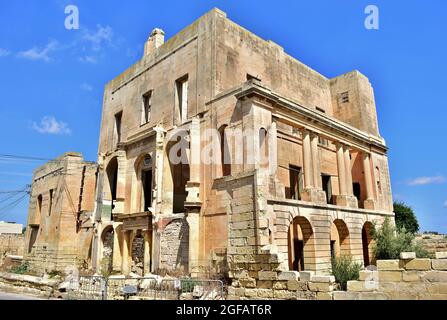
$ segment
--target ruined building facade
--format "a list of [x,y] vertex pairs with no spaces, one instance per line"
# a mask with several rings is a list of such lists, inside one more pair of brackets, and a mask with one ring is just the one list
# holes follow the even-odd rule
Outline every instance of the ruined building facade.
[[[331,255],[350,254],[363,264],[370,264],[372,239],[369,232],[375,222],[379,224],[387,217],[393,218],[386,144],[379,132],[373,90],[367,78],[356,70],[330,80],[287,54],[277,43],[261,39],[228,19],[222,11],[214,9],[165,42],[163,30],[154,29],[146,43],[143,58],[108,84],[105,89],[98,154],[99,173],[96,193],[95,230],[93,245],[93,267],[126,274],[132,272],[144,274],[161,270],[179,270],[197,276],[212,267],[219,272],[228,269],[230,277],[242,271],[256,281],[259,271],[280,270],[310,270],[323,275],[329,271]],[[213,160],[203,162],[204,155]]]
[[31,271],[40,274],[57,271],[62,272],[74,267],[86,269],[91,268],[92,241],[94,226],[92,217],[95,207],[95,198],[97,167],[95,163],[84,161],[82,155],[78,153],[68,152],[60,157],[50,161],[35,170],[33,174],[25,242],[24,259],[29,265]]

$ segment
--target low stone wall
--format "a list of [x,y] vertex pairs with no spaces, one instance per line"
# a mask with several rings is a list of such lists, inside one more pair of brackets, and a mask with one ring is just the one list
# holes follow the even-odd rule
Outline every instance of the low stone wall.
[[401,259],[395,260],[377,260],[377,270],[365,270],[360,272],[360,277],[359,281],[349,281],[347,287],[349,291],[345,292],[337,291],[333,293],[334,300],[363,300],[367,299],[382,300],[447,300],[447,252],[438,252],[435,259],[416,259],[414,253],[405,253],[401,254]]
[[436,252],[443,252],[447,251],[447,236],[445,235],[444,235],[422,234],[424,235],[419,235],[416,239],[422,243],[423,247],[425,247],[429,252],[433,254]]
[[0,290],[6,292],[25,294],[46,297],[51,297],[57,289],[60,280],[54,279],[44,279],[44,278],[27,275],[23,275],[7,273],[0,273]]
[[246,270],[239,273],[235,273],[232,285],[228,289],[228,300],[256,300],[260,299],[295,300],[332,300],[332,292],[336,286],[334,276],[322,276],[316,275],[311,271],[304,271],[300,272],[294,271],[259,271],[257,275],[258,279],[252,278]]
[[23,234],[15,234],[11,235],[7,234],[3,234],[1,235],[0,236],[0,258],[6,255],[16,255],[23,256],[24,252],[25,244],[25,238]]

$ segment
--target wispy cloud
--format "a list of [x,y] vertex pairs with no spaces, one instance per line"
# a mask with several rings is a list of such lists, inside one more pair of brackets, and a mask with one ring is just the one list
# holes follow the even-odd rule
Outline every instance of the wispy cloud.
[[50,53],[56,50],[59,43],[55,40],[50,40],[49,42],[44,48],[34,47],[28,50],[19,52],[18,55],[19,57],[31,60],[42,60],[46,62],[48,62],[52,60],[51,56],[50,58]]
[[80,86],[81,89],[85,91],[92,91],[93,89],[93,87],[87,83],[82,83]]
[[56,118],[52,116],[46,116],[41,119],[40,123],[32,122],[32,124],[31,128],[36,131],[43,134],[52,134],[57,135],[66,134],[70,134],[71,132],[67,124],[61,121],[56,120]]
[[78,60],[82,62],[88,63],[95,64],[98,62],[98,58],[95,56],[91,55],[88,55],[84,56],[80,56]]
[[0,48],[0,57],[5,57],[10,55],[11,53],[11,52],[5,49]]
[[113,34],[114,36],[113,30],[110,26],[102,27],[101,25],[97,25],[96,30],[92,31],[88,29],[85,28],[83,33],[82,40],[83,40],[91,44],[93,50],[96,51],[100,51],[103,47],[105,45],[110,45],[112,44]]
[[428,177],[420,177],[413,179],[410,180],[406,183],[410,186],[428,185],[431,184],[440,184],[446,182],[446,181],[445,177],[441,175],[436,175],[438,176]]

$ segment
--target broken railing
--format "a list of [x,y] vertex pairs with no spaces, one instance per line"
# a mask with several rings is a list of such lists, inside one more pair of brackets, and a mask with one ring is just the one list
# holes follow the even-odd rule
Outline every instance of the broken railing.
[[175,278],[149,277],[127,278],[112,277],[108,278],[100,276],[82,276],[71,279],[67,289],[67,298],[73,300],[220,300],[224,299],[224,286],[222,281],[209,279]]

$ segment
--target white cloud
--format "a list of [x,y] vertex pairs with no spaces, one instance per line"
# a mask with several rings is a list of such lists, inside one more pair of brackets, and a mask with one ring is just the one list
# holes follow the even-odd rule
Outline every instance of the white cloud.
[[438,176],[428,177],[420,177],[410,180],[409,180],[407,184],[411,186],[425,185],[434,184],[438,184],[446,182],[446,181],[445,177],[441,175],[436,175]]
[[10,55],[11,53],[10,51],[0,48],[0,57],[4,57]]
[[87,63],[96,64],[98,62],[98,58],[94,56],[90,55],[86,55],[88,56],[79,57],[79,61]]
[[87,83],[82,83],[80,87],[82,90],[87,91],[92,91],[93,89],[93,87]]
[[51,40],[44,48],[33,47],[33,48],[28,50],[19,52],[18,55],[20,57],[31,60],[42,60],[48,63],[51,59],[52,58],[48,55],[53,51],[57,49],[58,43],[56,40]]
[[110,26],[102,27],[101,25],[97,25],[96,29],[95,31],[91,31],[87,29],[83,29],[85,30],[81,40],[83,40],[90,43],[92,46],[93,51],[97,51],[101,50],[103,45],[105,44],[110,45],[112,44],[113,34],[113,30]]
[[52,134],[56,135],[63,134],[70,134],[71,132],[67,124],[61,121],[56,120],[55,117],[51,116],[46,116],[41,119],[41,120],[39,124],[35,122],[32,123],[32,129],[33,129],[38,132],[44,134]]

